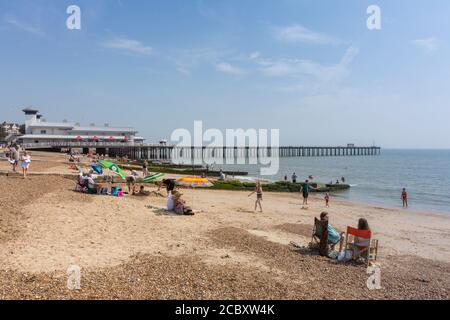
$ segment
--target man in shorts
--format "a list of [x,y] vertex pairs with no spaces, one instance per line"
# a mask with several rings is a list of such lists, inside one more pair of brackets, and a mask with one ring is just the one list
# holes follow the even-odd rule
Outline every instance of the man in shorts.
[[301,189],[301,190],[303,197],[303,205],[308,205],[308,203],[309,193],[312,187],[310,186],[309,181],[310,180],[306,180]]

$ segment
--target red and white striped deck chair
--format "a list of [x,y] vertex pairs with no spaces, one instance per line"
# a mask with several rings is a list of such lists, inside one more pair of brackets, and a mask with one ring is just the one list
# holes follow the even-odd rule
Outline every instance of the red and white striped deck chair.
[[345,249],[353,252],[352,258],[355,260],[360,257],[366,259],[368,266],[371,261],[376,261],[378,252],[378,240],[372,239],[372,232],[369,230],[361,230],[351,227],[347,227],[346,242]]

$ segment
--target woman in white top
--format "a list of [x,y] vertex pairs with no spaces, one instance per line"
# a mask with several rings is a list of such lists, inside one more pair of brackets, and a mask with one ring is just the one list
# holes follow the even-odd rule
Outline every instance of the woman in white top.
[[23,176],[25,179],[31,162],[31,156],[26,152],[25,151],[22,157],[22,168]]
[[170,211],[174,211],[175,207],[175,202],[174,197],[172,193],[173,192],[169,192],[169,194],[167,200],[167,210]]

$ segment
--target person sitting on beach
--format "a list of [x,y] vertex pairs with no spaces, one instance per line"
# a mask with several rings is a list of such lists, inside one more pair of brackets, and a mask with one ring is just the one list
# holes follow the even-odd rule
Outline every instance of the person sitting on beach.
[[256,211],[258,206],[259,206],[261,214],[263,212],[262,205],[261,203],[263,199],[263,192],[262,188],[261,183],[260,181],[257,181],[255,188],[255,189],[249,196],[249,197],[255,193],[257,194],[257,198],[255,203],[255,207],[254,211]]
[[98,194],[100,186],[96,183],[91,174],[89,174],[86,179],[85,181],[87,188],[89,194]]
[[328,221],[328,229],[327,227],[328,235],[328,242],[331,246],[331,250],[334,250],[334,248],[339,242],[339,252],[341,252],[343,247],[343,245],[345,238],[345,233],[339,233],[329,222],[328,212],[322,212],[320,215],[320,220],[323,221]]
[[[353,251],[354,255],[352,259],[367,258],[367,256],[365,257],[361,256],[361,252],[367,252],[366,248],[370,246],[370,239],[366,238],[357,237],[355,236],[352,243]],[[368,221],[364,218],[360,218],[358,222],[358,230],[366,231],[370,231],[371,230],[369,226]]]
[[173,194],[174,204],[174,212],[180,215],[193,215],[193,213],[192,209],[188,206],[186,205],[186,201],[182,198],[182,194],[181,193],[177,191],[173,191],[172,194]]
[[75,190],[78,191],[83,192],[87,191],[87,178],[86,174],[81,171],[80,172],[77,178],[77,182]]
[[146,191],[144,186],[140,186],[138,192],[134,192],[133,195],[138,196],[148,196],[150,195],[150,191]]
[[[366,231],[370,231],[371,230],[369,226],[368,221],[364,218],[360,218],[358,222],[358,230]],[[354,245],[357,246],[361,246],[365,247],[369,246],[369,239],[363,238],[355,237],[354,241]]]

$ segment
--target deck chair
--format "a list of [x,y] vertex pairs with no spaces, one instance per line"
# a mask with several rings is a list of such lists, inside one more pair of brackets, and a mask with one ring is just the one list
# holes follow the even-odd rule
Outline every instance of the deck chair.
[[83,180],[81,176],[80,175],[77,179],[75,187],[75,191],[80,192],[86,192],[87,188],[85,181]]
[[311,244],[318,244],[319,246],[319,251],[322,256],[327,256],[328,254],[329,249],[328,242],[328,221],[322,221],[317,218],[315,218],[314,226],[313,231],[312,237]]
[[345,250],[349,250],[352,251],[352,259],[356,260],[361,257],[366,260],[368,266],[371,261],[376,261],[378,252],[378,240],[372,239],[372,232],[369,230],[360,230],[352,227],[348,227],[347,229]]

